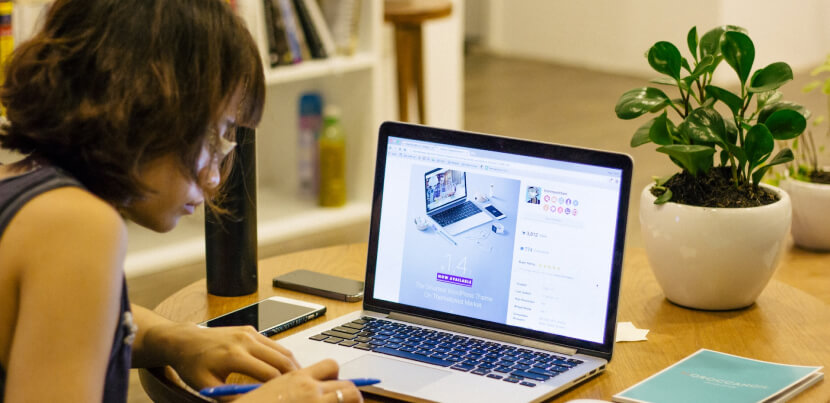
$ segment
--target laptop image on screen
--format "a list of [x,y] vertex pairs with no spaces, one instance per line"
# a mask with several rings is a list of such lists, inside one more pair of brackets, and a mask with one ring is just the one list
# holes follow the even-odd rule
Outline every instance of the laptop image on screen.
[[437,168],[424,173],[426,205],[426,214],[439,226],[450,235],[456,235],[492,220],[491,216],[486,213],[473,202],[467,199],[467,191],[466,172],[458,170]]
[[[340,363],[340,379],[367,377],[382,379],[380,384],[362,388],[370,392],[394,397],[407,396],[423,400],[456,402],[545,400],[604,371],[612,357],[633,160],[622,154],[386,121],[379,131],[363,308],[280,340],[305,365],[330,357]],[[415,224],[424,213],[424,200],[442,204],[442,198],[460,200],[477,189],[487,189],[488,205],[505,214],[503,218],[468,230],[450,240],[436,230]]]

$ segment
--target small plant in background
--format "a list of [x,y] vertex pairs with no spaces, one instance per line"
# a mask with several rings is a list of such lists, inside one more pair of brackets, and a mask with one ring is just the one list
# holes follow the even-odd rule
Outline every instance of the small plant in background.
[[[793,140],[791,147],[795,154],[794,160],[786,165],[791,178],[809,182],[830,184],[830,172],[825,171],[819,166],[818,155],[824,151],[825,146],[816,144],[812,130],[808,130],[801,137],[801,141],[797,138]],[[830,55],[828,55],[824,63],[813,70],[810,76],[825,76],[824,80],[816,80],[810,83],[801,90],[808,93],[820,88],[826,99],[826,106],[830,116]],[[813,127],[817,129],[825,122],[827,115],[823,115],[815,118],[812,123]],[[827,124],[825,138],[830,140],[830,124]]]
[[[655,84],[674,87],[679,93],[679,98],[672,98],[660,89],[648,86],[630,90],[622,95],[616,105],[615,112],[620,119],[633,119],[648,113],[658,114],[635,131],[630,144],[635,147],[651,142],[658,145],[657,151],[667,155],[682,170],[667,180],[659,179],[652,190],[658,204],[668,201],[706,207],[745,207],[772,203],[776,200],[773,194],[758,186],[763,176],[772,166],[791,162],[795,156],[786,146],[770,159],[777,140],[793,140],[806,129],[806,111],[802,106],[783,100],[778,88],[793,78],[791,67],[783,62],[777,62],[752,72],[756,48],[744,29],[734,26],[723,26],[712,29],[699,38],[695,26],[687,33],[687,44],[692,58],[687,60],[673,43],[663,41],[655,43],[649,50],[646,56],[651,68],[665,76],[650,81]],[[740,83],[740,94],[711,84],[715,72],[724,60],[737,73]],[[731,115],[726,119],[714,108],[719,101]],[[677,125],[669,116],[670,112],[681,119]]]

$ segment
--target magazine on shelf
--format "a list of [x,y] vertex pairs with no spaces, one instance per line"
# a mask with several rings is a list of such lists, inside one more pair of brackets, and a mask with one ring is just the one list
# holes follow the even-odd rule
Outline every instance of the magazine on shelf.
[[822,366],[798,366],[761,361],[705,349],[701,349],[691,355],[629,388],[613,396],[613,401],[621,403],[647,403],[724,402],[740,403],[771,402],[784,402],[823,379]]

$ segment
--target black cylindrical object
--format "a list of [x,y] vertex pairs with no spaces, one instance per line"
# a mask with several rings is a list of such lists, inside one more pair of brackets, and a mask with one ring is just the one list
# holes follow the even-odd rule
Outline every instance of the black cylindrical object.
[[236,153],[231,171],[227,179],[225,197],[219,205],[227,210],[230,214],[216,214],[207,208],[205,213],[206,265],[207,289],[209,294],[221,296],[240,296],[256,292],[258,287],[257,244],[256,162],[255,151],[255,130],[238,126],[236,134]]

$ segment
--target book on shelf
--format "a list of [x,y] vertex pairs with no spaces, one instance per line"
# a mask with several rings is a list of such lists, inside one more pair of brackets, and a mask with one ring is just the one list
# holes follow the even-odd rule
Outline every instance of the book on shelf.
[[358,31],[361,7],[360,0],[320,0],[320,6],[327,24],[331,32],[336,47],[337,53],[345,55],[351,55],[355,52],[357,45]]
[[309,14],[313,28],[317,33],[327,56],[334,56],[337,52],[335,43],[330,29],[327,23],[317,0],[300,0],[305,3],[305,4]]
[[312,59],[325,59],[327,55],[326,50],[323,46],[323,42],[314,26],[314,22],[311,21],[311,15],[304,0],[293,0],[294,4],[294,10],[297,10],[297,17],[305,37],[305,41]]
[[269,64],[273,67],[280,65],[286,65],[295,63],[295,57],[289,45],[283,19],[281,15],[280,8],[275,4],[275,0],[263,0],[263,10],[266,34],[266,39],[269,51]]
[[274,67],[280,64],[280,53],[277,48],[275,26],[273,19],[273,15],[272,4],[270,0],[263,0],[263,13],[266,39],[268,51],[268,61],[270,66]]
[[297,63],[311,58],[299,20],[292,0],[276,0],[285,30],[287,40],[293,57],[292,62]]
[[761,361],[705,349],[701,349],[691,355],[627,389],[613,396],[613,401],[620,403],[648,403],[721,402],[746,403],[765,402],[784,402],[823,379],[822,366],[798,366]]

